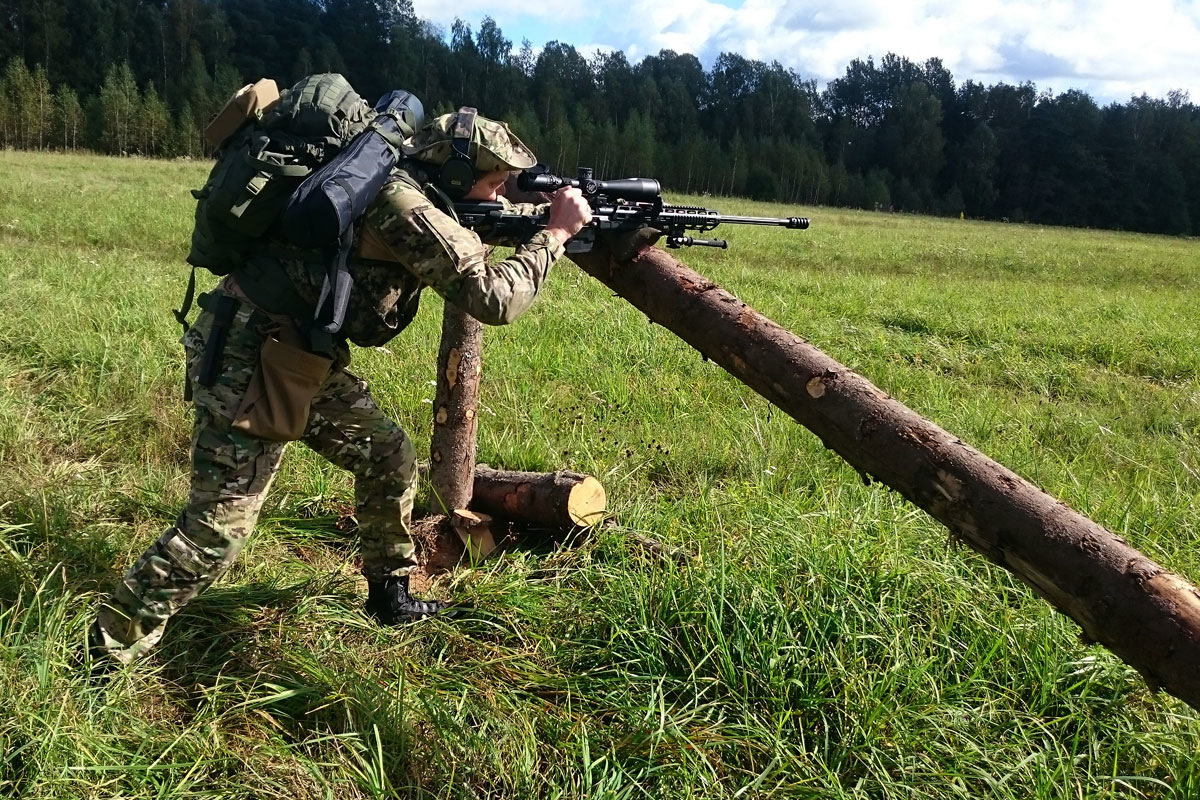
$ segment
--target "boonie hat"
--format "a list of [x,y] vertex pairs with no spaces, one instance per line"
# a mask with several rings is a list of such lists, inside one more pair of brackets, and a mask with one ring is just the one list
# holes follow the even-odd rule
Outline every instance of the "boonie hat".
[[[511,131],[506,123],[476,116],[473,136],[468,151],[477,172],[489,172],[506,170],[523,170],[534,166],[538,162],[531,150]],[[458,113],[450,113],[438,117],[429,122],[401,144],[405,156],[441,166],[451,158],[453,131]]]

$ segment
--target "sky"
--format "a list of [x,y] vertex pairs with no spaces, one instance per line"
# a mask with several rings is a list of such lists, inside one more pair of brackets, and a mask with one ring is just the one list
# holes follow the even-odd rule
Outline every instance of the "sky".
[[597,50],[622,50],[633,64],[664,49],[695,54],[708,69],[721,51],[767,62],[777,61],[823,88],[828,81],[842,76],[852,59],[896,53],[918,63],[932,57],[940,58],[959,84],[969,79],[985,84],[1032,81],[1040,91],[1084,90],[1100,103],[1123,102],[1143,93],[1162,99],[1175,88],[1189,93],[1193,102],[1200,103],[1200,0],[835,0],[675,0],[595,0],[534,4],[524,0],[413,0],[417,16],[448,29],[457,16],[477,30],[484,17],[491,16],[516,49],[528,38],[536,50],[552,39],[572,45],[587,57]]

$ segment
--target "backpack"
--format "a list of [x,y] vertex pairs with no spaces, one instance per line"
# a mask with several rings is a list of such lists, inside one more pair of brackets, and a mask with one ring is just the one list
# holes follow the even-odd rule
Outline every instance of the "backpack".
[[[269,235],[308,249],[329,248],[330,270],[318,309],[325,308],[321,327],[333,334],[340,328],[351,284],[346,265],[353,233],[351,224],[372,200],[398,158],[401,142],[424,121],[420,100],[406,92],[390,92],[372,109],[339,73],[311,75],[273,98],[273,82],[263,80],[238,92],[207,128],[206,136],[217,149],[217,160],[204,187],[191,193],[198,200],[188,262],[193,268],[182,308],[173,313],[185,329],[195,290],[195,267],[223,276],[233,272]],[[280,224],[286,211],[289,225]]]
[[280,93],[277,101],[263,109],[250,102],[251,110],[238,126],[235,114],[247,92],[239,92],[209,126],[210,141],[222,134],[221,125],[235,128],[218,146],[217,159],[203,188],[192,192],[197,204],[188,263],[222,276],[230,273],[245,259],[254,243],[266,234],[278,220],[291,195],[305,177],[335,156],[354,136],[366,129],[376,114],[340,74],[329,73],[310,76]]

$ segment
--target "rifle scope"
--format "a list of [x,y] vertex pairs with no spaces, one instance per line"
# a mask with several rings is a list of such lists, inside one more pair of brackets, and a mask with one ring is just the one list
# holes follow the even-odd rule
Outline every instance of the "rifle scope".
[[518,177],[518,188],[524,191],[535,192],[553,192],[564,187],[579,188],[586,198],[604,197],[612,200],[621,199],[638,202],[652,202],[661,195],[661,185],[657,180],[642,178],[629,178],[606,181],[594,180],[592,168],[579,168],[579,177],[575,179],[560,177],[537,167],[522,172]]

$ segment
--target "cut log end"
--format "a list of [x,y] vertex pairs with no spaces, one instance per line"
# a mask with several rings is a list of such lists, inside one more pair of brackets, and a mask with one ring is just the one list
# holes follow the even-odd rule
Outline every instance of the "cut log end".
[[565,470],[551,473],[500,471],[481,465],[476,468],[470,507],[509,521],[558,528],[589,527],[603,521],[606,504],[606,495],[602,485],[596,478]]
[[587,476],[570,490],[567,503],[567,513],[575,524],[582,527],[594,526],[603,520],[606,508],[606,494],[603,486],[595,477]]

